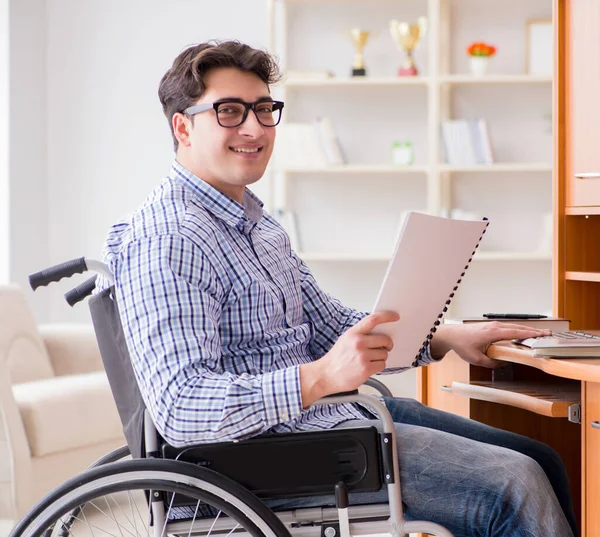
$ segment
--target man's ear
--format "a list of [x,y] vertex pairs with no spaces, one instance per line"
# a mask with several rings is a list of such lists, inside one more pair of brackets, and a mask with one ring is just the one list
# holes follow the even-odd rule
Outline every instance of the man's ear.
[[184,146],[186,147],[190,145],[190,137],[192,124],[191,123],[191,119],[185,115],[178,112],[173,115],[172,121],[172,125],[174,134],[180,145]]

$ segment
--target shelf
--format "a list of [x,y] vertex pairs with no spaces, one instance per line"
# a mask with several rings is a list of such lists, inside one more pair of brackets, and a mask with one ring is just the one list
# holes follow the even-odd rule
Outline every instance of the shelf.
[[476,255],[474,256],[473,261],[548,261],[552,259],[551,253],[523,252],[504,252],[482,251],[477,251]]
[[600,272],[591,272],[569,271],[565,271],[565,280],[577,281],[600,282]]
[[552,172],[552,165],[543,163],[494,163],[493,164],[459,165],[440,164],[437,169],[441,172],[448,172],[452,173],[467,172]]
[[507,405],[527,410],[545,416],[559,418],[568,418],[568,406],[581,402],[580,386],[574,383],[568,384],[555,384],[524,382],[496,382],[482,381],[467,383],[462,383],[454,381],[451,386],[452,394],[485,401]]
[[[337,253],[309,252],[297,252],[298,256],[305,261],[334,262],[390,262],[391,255],[379,254]],[[552,259],[551,254],[539,253],[517,252],[480,252],[479,250],[473,258],[473,262],[480,261],[547,261]]]
[[424,166],[416,166],[412,165],[408,166],[394,165],[343,165],[341,166],[307,167],[301,168],[292,168],[277,170],[285,173],[306,174],[316,173],[321,174],[350,173],[370,173],[393,174],[416,173],[427,173],[430,167]]
[[576,206],[578,207],[572,206],[574,207],[565,207],[565,215],[576,215],[580,216],[595,215],[600,215],[600,206]]
[[303,78],[291,78],[283,81],[283,85],[288,88],[305,87],[338,87],[342,86],[346,87],[359,86],[402,86],[406,85],[415,86],[427,86],[429,82],[429,78],[420,76],[402,77],[367,77],[336,77],[320,79]]
[[552,76],[518,75],[489,75],[475,76],[467,74],[457,74],[455,75],[441,75],[439,79],[440,83],[445,84],[505,84],[548,84],[552,83]]

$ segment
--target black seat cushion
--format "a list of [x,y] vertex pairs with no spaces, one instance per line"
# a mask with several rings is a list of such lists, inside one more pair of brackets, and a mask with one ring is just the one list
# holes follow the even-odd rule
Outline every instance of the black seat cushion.
[[371,492],[380,490],[382,486],[382,475],[380,461],[379,434],[375,426],[352,429],[334,429],[325,431],[270,435],[241,441],[206,444],[185,448],[175,448],[167,444],[163,444],[162,451],[165,458],[182,460],[208,467],[233,479],[262,498],[292,498],[334,493],[335,483],[344,482],[349,492]]

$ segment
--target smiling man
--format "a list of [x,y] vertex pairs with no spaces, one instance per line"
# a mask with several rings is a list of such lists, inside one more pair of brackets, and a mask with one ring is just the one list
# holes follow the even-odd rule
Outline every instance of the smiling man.
[[[327,429],[372,420],[368,410],[357,404],[309,406],[325,395],[356,389],[372,375],[385,369],[388,352],[393,344],[389,337],[371,333],[378,324],[399,320],[393,311],[370,314],[350,309],[320,289],[307,266],[292,251],[286,233],[247,187],[261,179],[271,156],[284,104],[271,98],[270,87],[279,77],[276,64],[269,54],[234,41],[198,44],[181,52],[160,83],[159,96],[173,135],[176,157],[168,175],[131,217],[113,226],[106,243],[106,259],[114,275],[120,315],[135,374],[146,405],[162,437],[175,446],[252,437],[261,434]],[[386,398],[385,402],[396,425],[403,494],[407,519],[429,519],[448,527],[457,536],[521,536],[569,537],[577,533],[565,470],[558,455],[542,443],[428,408],[410,399]],[[493,341],[542,335],[544,331],[503,323],[483,323],[479,325],[441,326],[418,360],[420,366],[441,359],[450,348],[470,363],[491,367],[498,365],[484,354]],[[381,495],[351,501],[383,501]]]

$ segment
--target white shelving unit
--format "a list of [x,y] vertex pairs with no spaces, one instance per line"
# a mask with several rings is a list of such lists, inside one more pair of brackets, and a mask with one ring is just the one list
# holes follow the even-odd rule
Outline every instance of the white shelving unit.
[[[381,281],[398,229],[398,219],[404,210],[417,210],[442,215],[455,208],[490,217],[489,244],[473,258],[474,283],[482,289],[467,291],[458,309],[449,313],[458,315],[479,314],[485,309],[540,312],[551,309],[551,252],[538,252],[546,214],[551,212],[551,135],[543,131],[542,109],[551,109],[552,76],[524,75],[525,24],[528,19],[551,16],[551,0],[507,0],[501,4],[493,0],[318,0],[267,0],[270,49],[279,57],[284,71],[332,70],[336,76],[325,79],[289,77],[276,92],[285,102],[284,121],[310,121],[320,115],[330,116],[347,157],[348,165],[273,169],[272,208],[294,211],[301,240],[299,255],[310,265],[321,284],[345,302],[358,308],[369,309]],[[440,134],[442,121],[470,117],[488,117],[497,163],[485,165],[459,166],[446,164]],[[420,76],[399,78],[394,71],[403,58],[389,34],[387,22],[393,18],[414,23],[420,14],[428,17],[428,34],[414,53]],[[469,74],[464,49],[469,42],[483,40],[499,45],[496,68],[480,77]],[[374,31],[363,52],[369,77],[348,77],[354,50],[346,33],[353,26]],[[404,167],[389,164],[389,149],[393,138],[413,140],[416,164]],[[521,291],[512,296],[506,289],[513,284]],[[467,276],[461,287],[472,285]],[[362,292],[355,289],[358,276]]]

